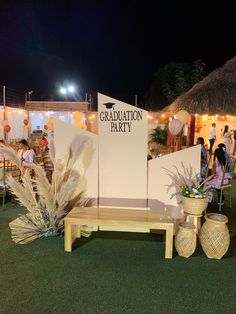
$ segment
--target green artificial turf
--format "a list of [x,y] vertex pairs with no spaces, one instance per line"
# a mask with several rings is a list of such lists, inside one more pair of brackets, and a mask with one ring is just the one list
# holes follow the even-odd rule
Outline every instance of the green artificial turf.
[[[189,258],[179,257],[175,250],[173,259],[168,260],[164,258],[165,245],[161,236],[156,234],[126,233],[116,232],[96,232],[88,239],[84,238],[76,240],[72,253],[64,252],[64,238],[60,237],[41,238],[25,245],[14,244],[10,236],[9,222],[20,214],[26,211],[14,203],[8,202],[4,211],[0,211],[0,313],[10,314],[17,313],[124,313],[236,313],[236,223],[235,219],[236,201],[234,196],[232,209],[225,207],[222,213],[229,217],[229,226],[231,237],[231,243],[230,248],[225,257],[220,260],[211,260],[206,257],[199,243],[194,254]],[[213,203],[207,210],[217,212],[217,208]]]

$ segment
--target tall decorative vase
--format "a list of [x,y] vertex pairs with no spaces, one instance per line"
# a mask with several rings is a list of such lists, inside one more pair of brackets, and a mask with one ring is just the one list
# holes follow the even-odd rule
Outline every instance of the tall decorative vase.
[[195,227],[192,223],[182,222],[179,224],[179,228],[176,234],[175,239],[175,247],[180,257],[181,256],[186,257],[190,257],[194,252],[196,248],[197,239],[195,231]]
[[230,241],[230,237],[228,228],[226,224],[228,222],[228,218],[224,215],[216,213],[209,213],[204,216],[206,220],[202,226],[199,236],[202,247],[204,251],[208,258],[220,259],[224,256],[227,251],[229,247]]

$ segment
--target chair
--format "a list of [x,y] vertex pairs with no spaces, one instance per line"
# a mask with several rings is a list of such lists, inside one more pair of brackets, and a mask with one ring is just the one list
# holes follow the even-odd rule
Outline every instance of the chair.
[[43,161],[44,165],[44,169],[46,173],[46,175],[50,183],[52,180],[52,174],[54,170],[54,166],[52,162],[51,161],[49,154],[48,153],[44,156]]
[[229,206],[231,209],[232,203],[232,179],[233,179],[236,162],[236,160],[234,157],[230,157],[226,164],[224,168],[224,171],[222,179],[221,184],[216,186],[212,186],[213,192],[217,192],[217,194],[219,197],[219,211],[221,211],[221,208],[223,204],[223,191],[224,191],[228,192],[229,198]]
[[20,169],[14,164],[10,160],[6,160],[5,157],[0,163],[0,195],[3,198],[2,205],[3,210],[5,206],[5,200],[8,189],[7,181],[7,177],[10,173],[16,181],[20,181],[21,173]]
[[2,201],[2,207],[4,210],[5,204],[6,189],[5,172],[5,159],[3,159],[0,163],[0,198],[1,196],[3,200]]

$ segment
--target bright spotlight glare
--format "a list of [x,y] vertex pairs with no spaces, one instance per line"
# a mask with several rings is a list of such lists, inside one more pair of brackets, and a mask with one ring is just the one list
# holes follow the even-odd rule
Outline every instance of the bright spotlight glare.
[[66,94],[67,93],[66,88],[62,87],[61,89],[60,87],[60,93],[62,94]]
[[74,86],[70,85],[72,86],[68,86],[68,91],[73,93],[75,90]]

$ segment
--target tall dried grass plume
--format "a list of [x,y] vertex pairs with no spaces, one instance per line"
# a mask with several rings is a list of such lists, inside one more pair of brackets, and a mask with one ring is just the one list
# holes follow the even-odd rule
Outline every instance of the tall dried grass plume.
[[[10,222],[11,235],[14,242],[22,244],[28,243],[39,237],[46,236],[53,236],[62,234],[64,230],[63,219],[74,206],[84,207],[92,205],[91,200],[86,197],[86,192],[87,184],[85,176],[86,171],[91,161],[93,153],[93,144],[89,138],[81,134],[75,138],[63,159],[55,160],[55,151],[53,135],[50,135],[49,144],[50,155],[54,164],[54,169],[51,182],[48,179],[46,173],[41,165],[35,164],[33,166],[34,175],[33,178],[29,170],[23,172],[21,168],[21,161],[16,152],[8,146],[0,148],[0,152],[13,161],[21,170],[21,178],[20,182],[15,180],[11,175],[8,176],[7,183],[12,194],[14,194],[19,203],[27,209],[27,213]],[[89,236],[90,234],[86,226],[84,232],[82,230],[82,235]]]

